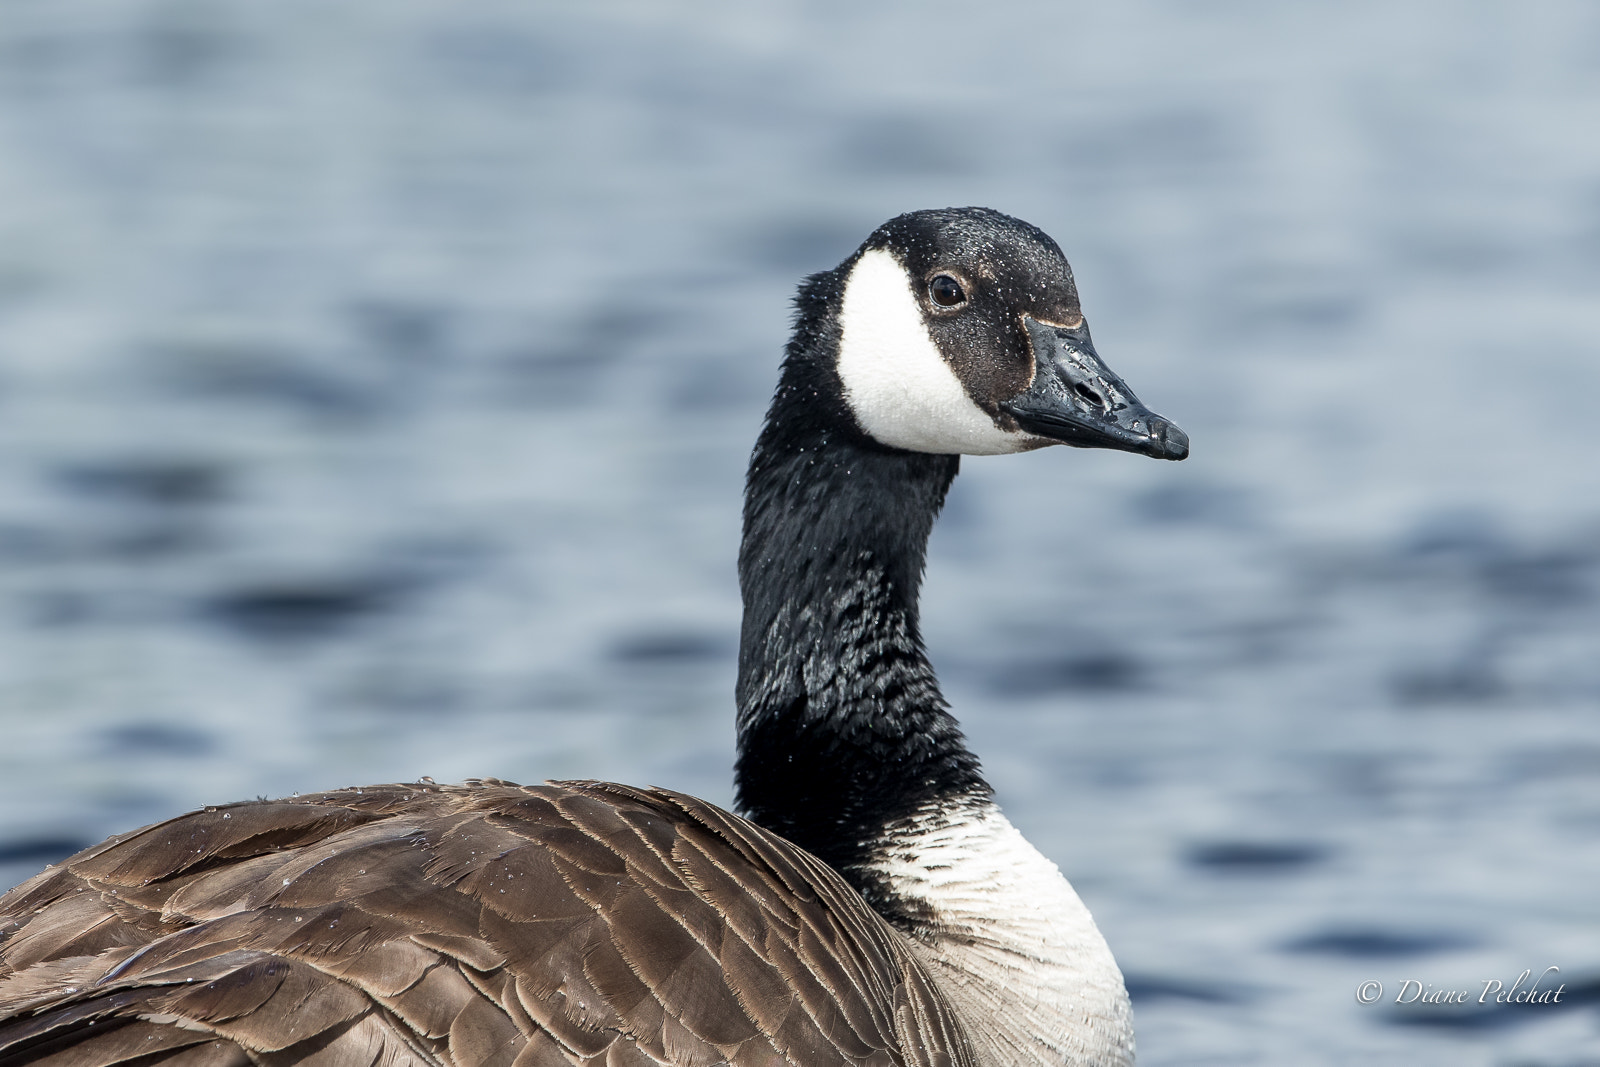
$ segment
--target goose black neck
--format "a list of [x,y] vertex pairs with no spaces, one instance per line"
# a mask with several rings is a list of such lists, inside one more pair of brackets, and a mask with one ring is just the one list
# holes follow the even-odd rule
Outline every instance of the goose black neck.
[[823,275],[802,290],[800,323],[748,471],[740,570],[744,607],[738,687],[738,803],[747,816],[828,861],[875,903],[880,889],[868,865],[886,826],[933,803],[990,791],[947,708],[923,648],[918,625],[918,595],[930,530],[958,468],[958,457],[889,450],[862,434],[843,405],[833,357],[838,335]]

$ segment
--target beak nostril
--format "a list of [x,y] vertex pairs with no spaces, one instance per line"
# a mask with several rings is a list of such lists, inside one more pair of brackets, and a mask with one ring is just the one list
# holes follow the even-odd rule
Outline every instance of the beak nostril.
[[1078,397],[1090,404],[1101,408],[1105,408],[1105,401],[1095,390],[1082,383],[1073,383],[1073,391]]

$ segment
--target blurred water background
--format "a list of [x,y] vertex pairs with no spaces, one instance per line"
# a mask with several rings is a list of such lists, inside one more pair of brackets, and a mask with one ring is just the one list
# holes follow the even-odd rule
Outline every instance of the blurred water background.
[[[398,779],[597,777],[666,785],[729,802],[740,478],[775,372],[796,280],[837,263],[884,218],[918,207],[984,203],[1040,224],[1069,252],[1102,355],[1195,442],[1187,464],[1064,449],[966,462],[931,550],[924,620],[948,692],[1014,819],[1076,882],[1129,975],[1143,1064],[1592,1064],[1600,1061],[1600,460],[1600,9],[1585,3],[713,3],[127,0],[0,0],[0,884],[106,835],[209,802]],[[1568,984],[1567,1007],[1405,1008],[1391,1003],[1404,979],[1467,990],[1555,964]],[[1381,1004],[1355,1003],[1364,979],[1386,983]]]

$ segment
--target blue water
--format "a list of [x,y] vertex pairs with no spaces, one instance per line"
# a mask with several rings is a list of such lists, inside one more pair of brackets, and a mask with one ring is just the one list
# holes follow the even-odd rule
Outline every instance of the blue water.
[[[697,4],[155,0],[4,0],[0,29],[0,884],[110,833],[209,802],[395,779],[588,776],[667,785],[728,802],[737,597],[733,568],[743,463],[771,387],[796,280],[840,261],[877,222],[914,207],[985,203],[1040,224],[1067,248],[1102,355],[1195,443],[1184,465],[1066,449],[966,462],[930,553],[926,631],[947,690],[1010,813],[1077,883],[1130,977],[1143,1064],[1580,1064],[1600,1049],[1600,459],[1600,11],[1587,4]],[[1471,991],[1553,965],[1571,1006],[1396,1007],[1405,980]],[[1385,983],[1380,1004],[1355,1002],[1367,979]]]

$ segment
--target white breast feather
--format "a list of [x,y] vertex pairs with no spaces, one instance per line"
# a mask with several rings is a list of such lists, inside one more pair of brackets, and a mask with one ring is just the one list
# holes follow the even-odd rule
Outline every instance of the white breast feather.
[[838,364],[847,402],[864,431],[885,445],[923,453],[992,455],[1020,451],[1035,443],[1027,434],[1002,430],[974,403],[929,334],[906,271],[888,250],[866,251],[855,264],[846,283],[841,320],[842,329]]
[[913,940],[912,947],[963,1015],[983,1067],[1127,1067],[1134,1059],[1131,1011],[1120,971],[1086,907],[1056,866],[1030,845],[992,802],[980,801],[957,811],[935,808],[900,825],[876,866],[888,876],[893,893],[922,901],[934,911],[936,932],[931,940]]

